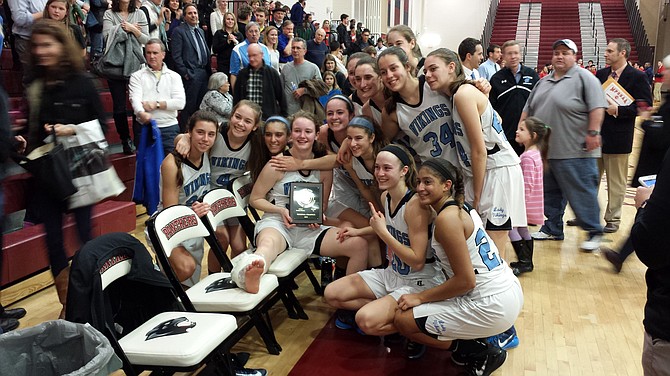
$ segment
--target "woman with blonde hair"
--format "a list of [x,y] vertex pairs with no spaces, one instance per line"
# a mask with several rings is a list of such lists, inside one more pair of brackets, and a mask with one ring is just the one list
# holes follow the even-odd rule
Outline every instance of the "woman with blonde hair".
[[278,39],[279,31],[276,27],[272,26],[266,26],[263,31],[263,44],[267,46],[273,68],[279,72],[279,58],[280,54],[277,48],[278,44]]
[[243,34],[239,32],[236,17],[233,13],[227,11],[224,15],[224,21],[222,28],[215,32],[212,43],[212,50],[217,56],[217,71],[230,75],[230,60],[233,48],[239,43],[244,40]]

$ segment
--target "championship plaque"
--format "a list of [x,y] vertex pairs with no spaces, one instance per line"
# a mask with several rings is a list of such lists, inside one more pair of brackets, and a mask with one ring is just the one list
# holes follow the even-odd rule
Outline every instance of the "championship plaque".
[[323,194],[323,187],[322,183],[292,182],[290,188],[290,203],[289,207],[290,215],[292,219],[292,223],[300,225],[315,224],[322,224],[323,218],[323,210],[322,206]]

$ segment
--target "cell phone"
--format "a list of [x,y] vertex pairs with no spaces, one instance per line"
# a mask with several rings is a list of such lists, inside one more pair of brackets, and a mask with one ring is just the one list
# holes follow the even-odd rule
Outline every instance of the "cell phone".
[[652,187],[655,185],[657,176],[656,174],[652,175],[649,175],[640,177],[638,180],[640,184],[644,187]]

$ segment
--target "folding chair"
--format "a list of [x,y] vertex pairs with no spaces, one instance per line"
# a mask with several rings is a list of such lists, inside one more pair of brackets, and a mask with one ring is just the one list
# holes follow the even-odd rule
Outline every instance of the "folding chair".
[[[186,312],[162,312],[152,317],[135,329],[117,339],[119,333],[109,324],[109,320],[105,319],[106,324],[100,329],[110,341],[117,355],[123,360],[125,375],[137,375],[144,370],[157,370],[165,372],[184,372],[196,370],[204,364],[214,364],[221,375],[235,375],[228,351],[238,341],[233,337],[237,330],[237,323],[234,316],[218,314]],[[115,293],[122,289],[124,294],[138,293],[140,285],[137,279],[130,281],[126,278],[131,272],[133,261],[133,254],[120,247],[117,252],[106,260],[101,260],[102,268],[90,270],[94,278],[100,278],[101,294],[114,313],[121,316],[123,306],[113,307],[115,299],[110,299],[108,286],[113,285]],[[86,244],[80,252],[92,252],[106,242],[115,242],[120,235],[127,237],[124,241],[137,242],[141,248],[145,248],[138,240],[127,234],[114,233],[101,236]],[[77,264],[81,258],[76,257],[73,263],[73,270],[80,270]],[[72,304],[91,305],[93,302],[68,302]],[[114,286],[116,281],[121,279],[123,286]],[[172,295],[175,304],[177,302],[176,296]],[[138,312],[129,312],[134,316]],[[127,286],[139,287],[128,289]]]
[[[238,328],[238,339],[245,335],[252,327],[256,327],[264,342],[269,353],[278,355],[281,349],[275,338],[268,312],[272,305],[279,300],[277,276],[267,274],[261,277],[260,290],[257,294],[251,294],[235,286],[230,277],[231,262],[220,248],[213,231],[207,227],[191,208],[183,205],[176,205],[164,209],[150,218],[147,224],[148,232],[159,262],[187,311],[228,313],[247,319]],[[173,249],[185,241],[204,236],[221,264],[228,272],[211,274],[197,283],[186,291],[172,269],[168,259]],[[237,205],[233,200],[226,205]]]
[[[289,316],[294,319],[298,318],[309,319],[293,292],[293,287],[295,284],[295,279],[300,273],[305,272],[312,284],[316,293],[319,295],[323,294],[320,283],[313,274],[308,261],[311,256],[311,252],[307,250],[297,249],[288,249],[280,254],[277,258],[270,266],[268,273],[278,276],[280,289],[282,293],[284,303],[287,308]],[[257,221],[259,218],[258,213],[248,203],[252,185],[250,174],[246,174],[233,181],[232,185],[233,193],[240,204],[244,209],[244,217],[240,218],[240,222],[243,227],[248,226],[244,229],[251,242],[254,242],[253,229],[254,224],[246,214],[247,208]],[[287,305],[287,301],[291,303]]]

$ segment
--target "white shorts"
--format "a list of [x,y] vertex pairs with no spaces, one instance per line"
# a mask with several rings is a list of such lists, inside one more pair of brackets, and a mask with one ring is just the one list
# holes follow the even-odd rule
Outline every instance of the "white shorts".
[[382,269],[376,269],[360,271],[358,274],[372,291],[377,299],[389,295],[397,301],[401,295],[416,293],[439,285],[444,282],[444,277],[441,273],[431,278],[402,278],[389,267]]
[[[510,230],[514,227],[527,227],[523,177],[520,165],[498,167],[486,171],[478,212],[487,230]],[[474,198],[473,181],[471,177],[464,176],[465,190],[465,202],[473,203]]]
[[283,221],[280,216],[270,215],[266,215],[261,220],[256,223],[254,231],[254,238],[256,239],[261,231],[267,228],[271,228],[279,232],[283,237],[287,244],[287,248],[294,248],[306,250],[318,255],[320,251],[317,246],[317,242],[330,227],[322,225],[317,229],[312,229],[305,227],[298,226],[288,229],[285,226]]
[[474,339],[492,336],[503,332],[511,327],[516,320],[523,306],[523,295],[521,287],[518,281],[514,281],[510,288],[500,293],[477,299],[473,299],[468,296],[460,296],[438,302],[423,304],[413,308],[413,314],[418,327],[425,333],[439,340],[446,341],[461,339]]
[[356,194],[352,193],[349,199],[336,198],[332,198],[329,200],[328,207],[326,211],[326,217],[337,218],[347,209],[351,209],[367,218],[371,217],[370,209],[368,203],[363,200]]

